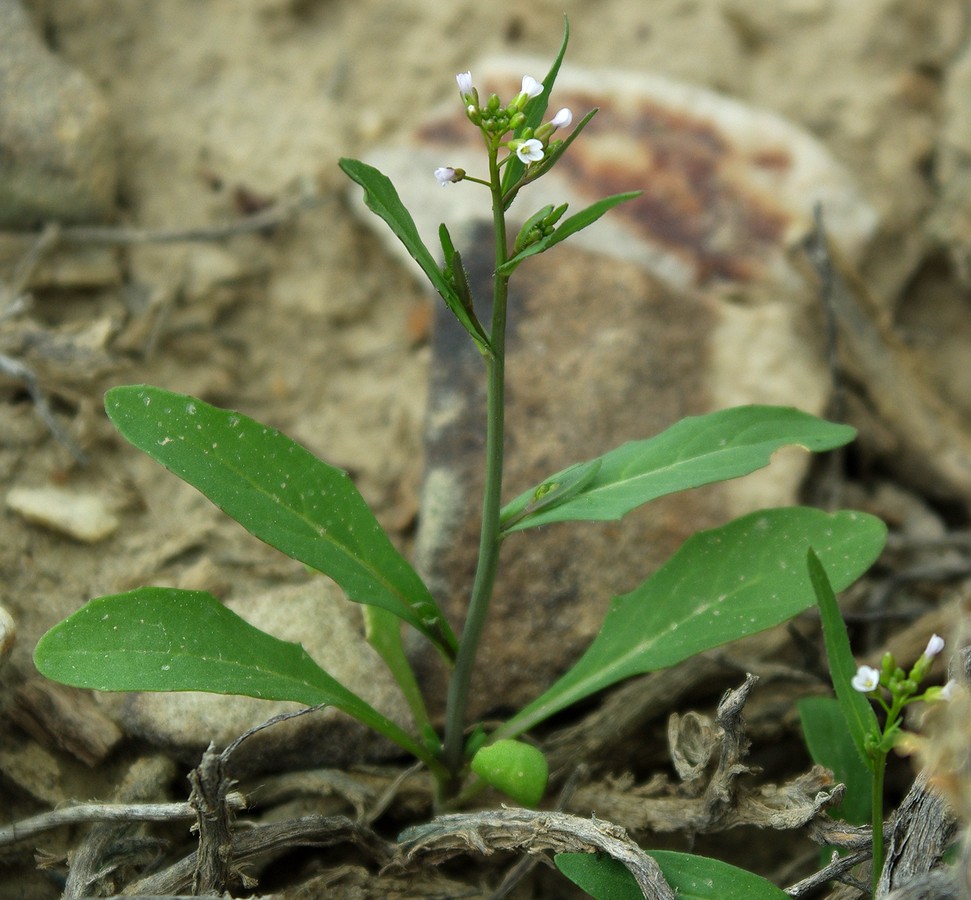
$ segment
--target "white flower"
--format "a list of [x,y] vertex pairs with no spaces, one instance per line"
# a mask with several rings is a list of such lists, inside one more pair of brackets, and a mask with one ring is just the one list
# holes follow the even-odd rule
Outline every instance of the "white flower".
[[473,93],[473,85],[471,71],[457,74],[456,79],[460,92],[464,97]]
[[523,77],[522,84],[521,93],[526,95],[530,99],[540,95],[544,89],[542,84],[527,74]]
[[539,161],[543,159],[544,153],[542,142],[536,138],[532,138],[522,142],[516,147],[515,151],[520,161],[527,164],[531,162]]
[[434,176],[443,187],[453,182],[455,179],[456,172],[454,168],[450,167],[439,167],[434,170]]
[[559,128],[568,127],[572,122],[573,118],[571,110],[568,108],[561,108],[550,121],[550,124],[554,130]]
[[945,642],[941,637],[934,633],[929,640],[923,655],[928,660],[929,660],[935,657],[943,650]]
[[861,665],[858,669],[856,674],[851,681],[851,685],[854,690],[863,693],[868,693],[874,691],[879,685],[880,671],[869,666]]

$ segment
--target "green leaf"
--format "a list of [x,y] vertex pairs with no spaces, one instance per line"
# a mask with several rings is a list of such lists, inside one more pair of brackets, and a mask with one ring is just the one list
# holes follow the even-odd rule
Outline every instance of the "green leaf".
[[559,853],[554,855],[554,863],[562,874],[596,900],[644,900],[644,896],[633,874],[618,860],[604,853]]
[[49,678],[68,685],[104,691],[198,691],[300,702],[310,706],[325,703],[339,708],[424,761],[435,763],[428,752],[404,730],[326,673],[300,645],[275,638],[249,624],[206,592],[147,586],[131,592],[94,599],[46,633],[37,644],[34,658],[38,670]]
[[500,740],[482,747],[475,753],[470,764],[471,770],[486,782],[526,807],[535,807],[545,794],[549,774],[548,764],[544,755],[539,749],[529,744],[513,740]]
[[508,518],[500,518],[501,530],[509,532],[517,522],[542,510],[560,505],[582,491],[596,476],[602,464],[602,460],[598,458],[589,462],[576,464],[563,471],[556,479],[545,482],[535,489],[529,502],[520,509],[512,510],[508,506],[502,512],[508,512]]
[[[653,438],[627,443],[598,458],[602,462],[595,477],[560,504],[545,506],[508,527],[509,532],[559,521],[618,519],[636,507],[667,494],[745,475],[767,465],[776,450],[787,445],[799,445],[816,453],[851,442],[856,432],[849,426],[828,422],[793,408],[757,405],[736,407],[682,420]],[[535,487],[508,503],[501,512],[501,521],[514,521],[533,500]],[[559,482],[575,465],[545,480],[544,484]]]
[[551,234],[528,246],[496,269],[499,275],[510,275],[525,258],[545,251],[592,224],[605,214],[608,210],[621,203],[639,197],[642,191],[632,191],[611,196],[598,201],[576,214],[562,221]]
[[597,637],[577,663],[541,696],[496,731],[497,738],[519,735],[553,714],[622,679],[671,666],[698,653],[774,626],[811,607],[816,597],[804,563],[808,547],[816,548],[833,582],[842,590],[871,566],[885,544],[886,528],[878,518],[857,512],[826,513],[815,509],[800,507],[759,511],[718,528],[693,534],[661,569],[630,593],[614,598]]
[[405,652],[401,632],[401,620],[387,610],[373,605],[364,605],[365,632],[367,641],[382,658],[401,690],[409,706],[417,728],[421,730],[431,727],[424,699],[410,663]]
[[842,819],[850,824],[861,825],[869,822],[871,809],[872,781],[870,770],[861,760],[838,701],[831,697],[805,697],[796,702],[806,744],[813,761],[831,770],[837,781],[845,785],[846,791],[842,803],[828,812],[833,817]]
[[109,416],[125,438],[200,491],[256,537],[336,581],[351,600],[385,608],[427,636],[447,658],[453,658],[457,640],[424,583],[394,547],[345,471],[324,463],[288,437],[237,412],[220,409],[194,398],[144,385],[116,387],[106,394],[105,406]]
[[[657,862],[665,879],[681,900],[724,900],[728,898],[744,898],[748,900],[784,900],[790,896],[763,877],[717,860],[690,854],[668,851],[647,851]],[[632,874],[617,860],[602,854],[564,853],[554,856],[554,862],[563,874],[597,900],[643,900],[643,896]]]
[[[542,93],[528,101],[523,110],[525,117],[523,124],[517,131],[517,135],[527,128],[534,130],[541,124],[549,103],[549,98],[567,48],[570,33],[568,17],[564,16],[564,34],[559,51],[550,69],[542,82],[544,89]],[[513,153],[505,167],[501,183],[502,193],[505,197],[522,176],[526,166]],[[507,197],[506,209],[512,201],[514,195]]]
[[377,215],[384,220],[419,265],[433,286],[483,353],[492,355],[491,342],[479,323],[466,307],[457,291],[444,275],[433,256],[424,244],[412,217],[402,202],[391,180],[377,169],[358,160],[343,158],[339,161],[340,168],[354,181],[364,189],[366,205]]
[[851,650],[846,627],[834,593],[834,586],[817,555],[818,548],[813,543],[807,553],[808,570],[820,612],[825,645],[835,692],[850,736],[859,756],[870,772],[875,763],[866,750],[865,743],[867,734],[879,738],[881,734],[879,723],[868,699],[852,687],[851,682],[857,671],[857,666]]
[[675,891],[680,900],[723,900],[730,897],[744,898],[748,900],[788,900],[789,895],[763,877],[715,859],[680,852],[648,850],[648,854],[657,862],[666,880]]

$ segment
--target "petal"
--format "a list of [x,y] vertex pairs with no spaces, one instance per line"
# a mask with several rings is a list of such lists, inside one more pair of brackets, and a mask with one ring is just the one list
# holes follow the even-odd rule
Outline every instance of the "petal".
[[944,648],[944,640],[938,634],[933,634],[928,643],[923,655],[927,659],[931,659],[938,655]]
[[460,92],[464,96],[473,93],[473,85],[471,71],[465,71],[467,72],[457,74],[456,79]]
[[525,94],[530,98],[533,98],[540,95],[544,89],[542,84],[530,76],[527,75],[523,77],[521,92]]
[[555,129],[567,127],[572,123],[573,118],[571,110],[568,108],[561,108],[552,119],[550,123],[553,127]]

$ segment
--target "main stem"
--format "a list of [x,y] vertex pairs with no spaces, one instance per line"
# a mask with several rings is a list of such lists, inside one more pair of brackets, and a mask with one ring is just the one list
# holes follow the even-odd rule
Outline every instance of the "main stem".
[[[448,692],[443,752],[445,764],[452,777],[451,792],[458,790],[464,759],[464,730],[469,691],[478,647],[487,617],[496,575],[500,542],[499,525],[503,463],[504,429],[504,359],[508,277],[496,273],[494,277],[491,340],[492,353],[486,357],[487,378],[486,468],[478,561],[468,611]],[[489,150],[489,159],[495,239],[495,260],[497,269],[507,260],[507,239],[499,167],[497,161],[497,146]]]
[[884,779],[886,764],[886,752],[880,752],[875,756],[872,783],[871,812],[872,846],[871,874],[872,895],[875,899],[882,872],[884,859],[883,820],[883,805]]

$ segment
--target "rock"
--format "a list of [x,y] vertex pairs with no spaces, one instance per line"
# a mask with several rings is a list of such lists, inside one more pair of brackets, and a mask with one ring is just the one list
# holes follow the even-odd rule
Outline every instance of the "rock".
[[[652,436],[684,417],[750,401],[794,405],[819,415],[825,408],[829,383],[815,310],[803,301],[812,294],[789,260],[794,245],[809,227],[815,202],[824,203],[829,233],[851,259],[863,248],[876,220],[848,175],[814,139],[781,118],[699,88],[631,73],[584,73],[564,69],[549,107],[570,106],[577,117],[595,105],[601,110],[551,175],[526,189],[511,209],[516,224],[544,204],[570,201],[571,213],[605,195],[643,188],[643,197],[617,208],[569,243],[528,261],[514,274],[508,310],[506,500],[573,462],[597,456],[623,442]],[[579,656],[598,630],[612,595],[632,590],[696,530],[715,526],[759,506],[794,503],[809,455],[796,450],[757,477],[656,500],[617,523],[567,523],[513,535],[503,543],[499,576],[474,679],[470,716],[503,715],[532,700]],[[426,468],[417,548],[418,566],[457,628],[463,620],[476,561],[483,460],[484,387],[482,359],[441,303],[434,328],[426,437]],[[438,188],[430,178],[435,165],[461,166],[477,176],[485,155],[477,134],[457,104],[420,125],[406,145],[379,149],[365,159],[390,175],[430,248],[438,246],[437,225],[445,220],[463,256],[482,320],[487,322],[492,269],[490,213],[482,191],[467,183]],[[546,66],[531,60],[473,67],[480,94],[513,95],[524,73],[543,74]],[[443,711],[445,675],[434,655],[416,639],[411,649],[434,712]],[[383,222],[368,219],[385,238]]]
[[44,221],[74,222],[106,219],[113,213],[117,182],[117,169],[107,103],[87,78],[48,51],[17,0],[0,2],[0,227],[29,227]]
[[0,669],[1,671],[8,659],[13,648],[16,638],[16,624],[13,618],[7,610],[2,606],[0,606]]
[[[262,595],[229,601],[226,605],[251,623],[279,638],[299,643],[333,677],[391,719],[407,727],[411,714],[383,662],[362,636],[359,612],[330,580],[317,579],[306,584],[277,587]],[[137,693],[114,699],[111,695],[98,695],[114,710],[126,732],[167,750],[186,762],[196,763],[211,740],[221,749],[247,730],[276,715],[302,708],[300,704],[202,693]],[[233,756],[232,773],[237,777],[247,773],[320,766],[336,766],[394,756],[398,752],[395,746],[336,709],[328,708],[265,728],[242,743]]]
[[86,543],[96,543],[108,537],[116,531],[120,524],[117,518],[106,506],[102,498],[94,494],[78,492],[64,487],[48,486],[36,488],[18,487],[9,490],[6,499],[6,506],[28,521]]

